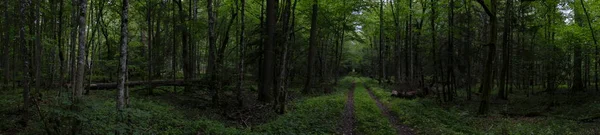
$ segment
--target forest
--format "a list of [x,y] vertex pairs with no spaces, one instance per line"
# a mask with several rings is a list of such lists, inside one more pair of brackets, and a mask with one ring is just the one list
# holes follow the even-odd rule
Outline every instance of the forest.
[[600,0],[115,0],[2,0],[0,8],[0,134],[73,135],[86,134],[241,134],[371,134],[375,135],[452,134],[600,134],[599,50]]

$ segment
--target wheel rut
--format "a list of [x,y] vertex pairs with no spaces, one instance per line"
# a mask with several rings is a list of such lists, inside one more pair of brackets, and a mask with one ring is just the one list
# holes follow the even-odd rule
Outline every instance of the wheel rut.
[[354,134],[355,124],[356,121],[355,121],[354,97],[354,91],[357,83],[353,82],[352,85],[347,94],[347,98],[344,111],[343,113],[343,117],[342,124],[341,133],[345,135],[352,135]]
[[396,130],[398,135],[414,135],[416,134],[413,129],[408,126],[401,123],[397,117],[391,114],[389,109],[383,104],[380,101],[373,93],[370,87],[363,83],[364,87],[366,88],[368,93],[372,99],[376,101],[376,104],[378,107],[382,112],[384,116],[388,117],[389,120],[392,125]]

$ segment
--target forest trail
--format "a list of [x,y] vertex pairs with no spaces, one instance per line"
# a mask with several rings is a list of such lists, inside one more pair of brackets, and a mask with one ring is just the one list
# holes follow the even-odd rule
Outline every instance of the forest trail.
[[342,122],[342,129],[341,133],[345,135],[350,135],[354,134],[355,117],[354,97],[354,91],[356,87],[356,82],[352,82],[352,85],[349,90],[347,94],[346,104],[345,104]]
[[398,135],[414,135],[416,134],[413,129],[408,126],[401,123],[400,122],[396,116],[391,115],[390,111],[386,106],[382,104],[378,98],[374,95],[370,87],[365,84],[367,83],[363,83],[363,84],[367,91],[369,95],[372,99],[376,101],[376,104],[383,114],[383,115],[387,117],[390,123],[396,130]]

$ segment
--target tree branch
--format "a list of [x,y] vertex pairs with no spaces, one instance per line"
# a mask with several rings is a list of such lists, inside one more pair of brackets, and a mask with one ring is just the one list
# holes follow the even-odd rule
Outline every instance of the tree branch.
[[484,1],[482,0],[477,0],[477,1],[483,8],[486,13],[487,14],[489,15],[487,16],[492,16],[493,14],[490,9],[486,6]]

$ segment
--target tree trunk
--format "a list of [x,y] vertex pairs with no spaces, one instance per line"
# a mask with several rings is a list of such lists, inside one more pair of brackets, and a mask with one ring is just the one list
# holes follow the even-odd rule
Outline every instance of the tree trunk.
[[[153,43],[154,41],[152,37],[153,36],[152,15],[153,7],[155,7],[151,4],[150,0],[147,0],[146,4],[147,8],[146,16],[147,26],[148,35],[147,45],[148,49],[147,56],[148,62],[147,60],[148,69],[147,74],[147,78],[148,84],[150,84],[153,79],[153,64],[154,66],[153,59]],[[148,87],[148,93],[149,95],[153,95],[153,87],[149,85]],[[127,9],[123,9],[124,12]],[[159,33],[160,33],[160,31],[156,32]]]
[[263,51],[264,55],[263,69],[262,74],[263,76],[261,82],[263,84],[261,89],[259,91],[258,100],[264,102],[271,102],[273,99],[273,95],[271,95],[273,90],[273,85],[274,55],[275,33],[276,21],[277,19],[275,6],[277,1],[273,0],[267,0],[267,11],[266,9],[267,17],[267,24],[266,31],[267,29],[266,43]]
[[236,98],[239,107],[243,107],[242,93],[244,85],[244,81],[245,69],[244,64],[246,47],[245,43],[245,8],[246,4],[245,0],[241,0],[241,12],[241,20],[240,24],[241,26],[239,36],[239,50],[240,56],[239,58],[240,60],[238,64],[239,79],[238,81],[236,94]]
[[509,37],[511,32],[510,23],[511,22],[510,9],[512,9],[512,0],[507,0],[505,9],[504,30],[503,34],[502,55],[502,61],[503,59],[502,67],[499,80],[500,86],[498,94],[499,99],[508,99],[507,94],[508,94],[506,88],[507,90],[506,84],[508,80],[509,57],[509,53],[510,45]]
[[86,59],[85,61],[86,51],[86,22],[87,0],[80,0],[79,11],[80,9],[79,18],[79,38],[79,45],[78,49],[77,66],[76,79],[74,97],[75,97],[75,101],[79,102],[83,97],[83,93],[84,89],[83,85],[84,81],[85,69]]
[[35,61],[34,60],[35,69],[34,76],[35,74],[35,79],[34,83],[35,83],[36,94],[40,94],[41,84],[42,79],[41,74],[42,51],[41,38],[41,27],[40,22],[41,24],[40,17],[40,11],[39,6],[40,8],[41,1],[37,1],[35,5],[34,23],[35,35]]
[[[183,12],[182,1],[178,0],[174,2],[177,4],[179,13],[179,22],[178,27],[177,29],[181,32],[182,44],[182,57],[184,81],[186,82],[192,78],[190,64],[189,52],[188,35],[189,35],[185,21],[186,17],[184,11]],[[191,93],[191,88],[189,84],[184,87],[184,91],[189,93],[190,91]]]
[[30,118],[28,109],[30,105],[30,70],[29,51],[27,47],[27,40],[25,36],[26,28],[25,24],[27,23],[26,20],[27,17],[26,14],[27,5],[31,3],[29,0],[24,0],[20,2],[20,7],[19,12],[20,10],[21,18],[19,24],[18,23],[19,29],[19,37],[18,41],[20,41],[21,57],[23,61],[23,66],[22,70],[23,74],[23,108],[22,108],[24,112],[23,113],[22,125],[26,127],[28,124],[29,116]]
[[2,38],[4,38],[3,43],[4,43],[4,47],[2,51],[3,58],[2,61],[4,61],[3,68],[3,78],[4,76],[2,90],[6,90],[9,88],[10,74],[11,72],[10,65],[14,65],[14,64],[10,62],[9,50],[11,46],[9,43],[10,43],[10,34],[9,30],[11,25],[8,10],[9,12],[10,3],[9,1],[5,1],[4,6],[5,6],[4,15],[5,20],[4,21],[4,25],[2,26],[4,29],[4,34]]
[[[127,54],[128,46],[128,20],[129,22],[128,16],[129,0],[123,0],[123,4],[121,18],[121,30],[120,49],[119,72],[119,79],[117,83],[118,90],[117,95],[117,107],[118,117],[117,115],[118,120],[121,125],[125,125],[126,118],[124,114],[124,110],[128,105],[128,96],[126,91],[128,91],[125,85],[127,77],[127,58],[128,52]],[[116,131],[116,135],[122,133],[122,131]]]
[[490,94],[492,87],[493,80],[492,75],[493,65],[496,55],[495,50],[496,52],[496,46],[495,46],[497,38],[496,35],[497,20],[496,15],[496,0],[491,0],[491,10],[487,8],[487,7],[483,1],[484,0],[477,0],[478,3],[483,7],[490,18],[490,30],[489,37],[490,35],[490,40],[487,46],[488,46],[488,54],[487,59],[485,65],[485,69],[483,75],[482,91],[481,98],[481,103],[479,107],[478,114],[482,115],[487,113],[487,112],[489,108],[489,102]]
[[447,72],[446,80],[445,84],[448,89],[447,97],[448,101],[453,101],[454,95],[454,91],[453,86],[455,78],[454,73],[454,29],[454,0],[450,0],[450,11],[448,15],[449,21],[449,29],[448,34],[449,34],[448,38],[449,38],[447,50],[448,61],[447,65],[446,63],[447,69],[446,74]]
[[218,75],[216,67],[216,58],[215,54],[216,50],[216,42],[215,27],[216,19],[214,11],[213,6],[214,5],[213,0],[207,0],[208,25],[209,29],[208,32],[209,40],[208,45],[209,43],[209,47],[208,54],[209,52],[208,63],[208,68],[207,73],[209,74],[210,80],[209,85],[209,89],[214,91],[213,96],[213,104],[216,105],[218,104],[218,99],[216,87],[215,87],[217,75]]
[[312,8],[311,25],[310,34],[308,56],[307,69],[306,76],[307,74],[307,79],[304,88],[303,93],[306,94],[310,93],[313,86],[312,82],[314,63],[315,56],[316,50],[318,26],[317,24],[318,12],[318,2],[319,1],[315,0],[313,2]]
[[383,30],[383,13],[384,15],[383,8],[383,4],[384,4],[383,0],[380,0],[380,4],[379,19],[379,25],[380,29],[379,34],[379,64],[381,75],[381,76],[379,79],[379,83],[382,83],[383,79],[384,81],[386,77],[384,54],[385,47],[384,43]]
[[595,71],[594,75],[595,81],[594,79],[595,86],[595,90],[598,91],[598,64],[599,66],[598,57],[598,42],[596,38],[594,30],[592,26],[592,23],[590,18],[589,13],[588,13],[583,0],[580,0],[580,2],[586,16],[587,21],[589,29],[590,29],[592,38],[594,42],[595,58],[596,58],[595,67],[594,71]]

